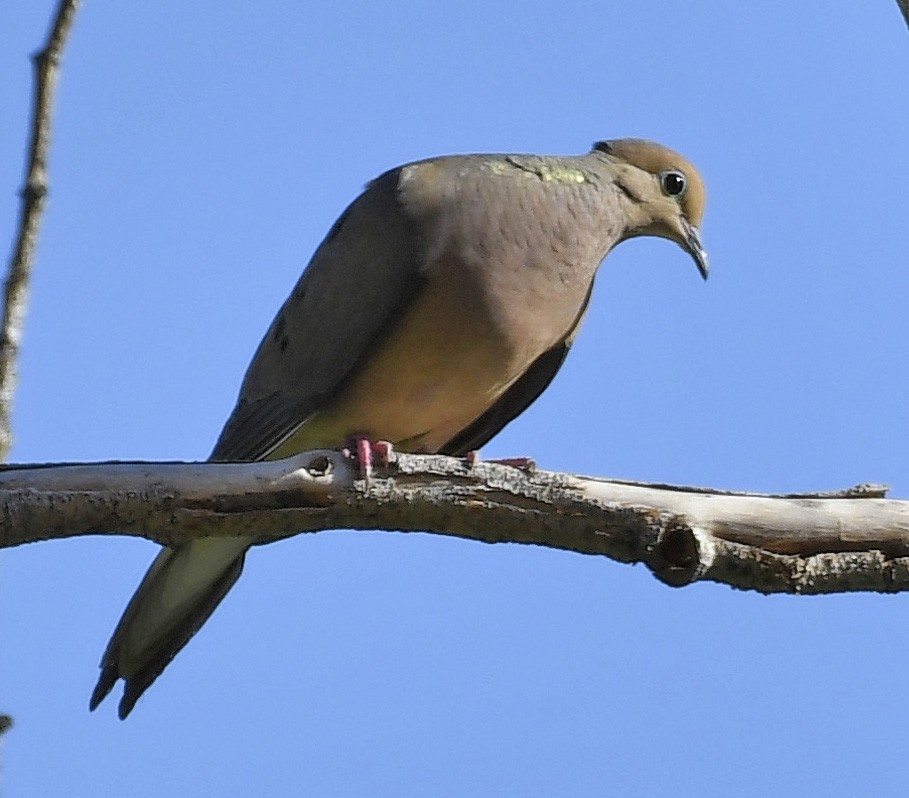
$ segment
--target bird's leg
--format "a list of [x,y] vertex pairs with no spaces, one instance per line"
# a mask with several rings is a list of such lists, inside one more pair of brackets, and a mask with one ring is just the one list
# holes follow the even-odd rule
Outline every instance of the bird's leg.
[[354,434],[347,439],[344,454],[356,460],[358,464],[360,478],[364,480],[368,486],[372,470],[372,443],[368,436],[360,434]]
[[366,483],[368,488],[374,462],[385,468],[389,465],[393,451],[393,446],[390,442],[382,440],[372,441],[367,435],[355,434],[348,438],[344,453],[357,460],[360,476]]
[[394,449],[393,444],[385,440],[371,441],[372,459],[372,464],[378,464],[381,468],[386,468],[390,465]]
[[[526,457],[512,457],[510,458],[504,458],[487,460],[486,462],[513,467],[528,473],[533,473],[536,469],[536,463],[532,458]],[[481,461],[479,450],[470,450],[465,456],[469,466],[472,466]]]

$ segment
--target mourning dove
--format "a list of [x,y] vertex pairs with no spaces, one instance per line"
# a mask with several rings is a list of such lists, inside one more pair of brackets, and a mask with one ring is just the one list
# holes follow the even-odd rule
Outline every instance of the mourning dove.
[[[647,234],[675,241],[693,257],[703,278],[708,277],[707,259],[698,232],[706,197],[701,177],[689,161],[663,146],[638,139],[599,142],[583,156],[487,155],[446,156],[399,166],[374,179],[335,223],[265,335],[246,374],[237,403],[210,457],[214,461],[246,461],[281,458],[312,448],[340,448],[352,434],[385,440],[404,451],[461,455],[484,444],[537,398],[558,371],[581,324],[599,263],[618,242]],[[125,719],[137,700],[211,614],[239,576],[253,537],[201,539],[161,550],[123,614],[101,661],[101,675],[89,703],[93,710],[121,677],[126,683],[118,714]]]

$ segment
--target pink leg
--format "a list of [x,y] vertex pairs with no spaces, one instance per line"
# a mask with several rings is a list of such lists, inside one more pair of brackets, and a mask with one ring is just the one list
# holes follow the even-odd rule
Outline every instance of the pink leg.
[[368,485],[372,472],[373,463],[377,463],[383,467],[388,467],[393,451],[393,445],[387,441],[371,441],[367,435],[355,434],[348,439],[347,446],[344,451],[350,456],[354,457],[357,461],[361,478],[365,480]]
[[381,467],[388,467],[391,462],[391,458],[394,451],[393,445],[390,441],[381,440],[372,442],[373,461],[378,463]]
[[361,477],[368,483],[370,479],[372,470],[372,445],[370,440],[365,437],[360,437],[356,439],[357,451],[357,458]]

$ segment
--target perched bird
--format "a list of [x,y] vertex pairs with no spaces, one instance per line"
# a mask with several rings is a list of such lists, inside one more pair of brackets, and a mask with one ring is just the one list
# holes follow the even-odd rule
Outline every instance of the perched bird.
[[[352,434],[387,441],[404,451],[461,455],[484,444],[539,397],[559,369],[581,324],[599,263],[618,242],[637,236],[656,236],[675,241],[693,257],[703,278],[708,274],[707,258],[698,234],[706,196],[700,175],[686,159],[661,145],[633,138],[598,143],[583,156],[489,155],[446,156],[402,165],[374,179],[332,227],[265,335],[246,374],[237,404],[212,452],[211,461],[248,461],[286,457],[311,448],[340,448]],[[89,704],[93,710],[121,677],[126,683],[118,714],[125,719],[138,699],[212,613],[239,576],[254,537],[201,539],[161,550],[126,609],[102,658],[101,674]]]

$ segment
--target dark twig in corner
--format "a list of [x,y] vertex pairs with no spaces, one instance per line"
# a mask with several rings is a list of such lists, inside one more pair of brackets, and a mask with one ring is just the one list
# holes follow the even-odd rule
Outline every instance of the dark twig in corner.
[[52,122],[52,111],[61,55],[81,0],[61,0],[44,48],[34,55],[35,87],[26,179],[21,194],[22,200],[17,239],[10,261],[4,292],[2,329],[0,333],[0,461],[7,459],[12,444],[11,407],[17,379],[17,363],[28,295],[29,280],[34,262],[41,220],[48,190],[47,168]]
[[908,26],[909,24],[909,0],[897,0],[898,5],[905,20]]

